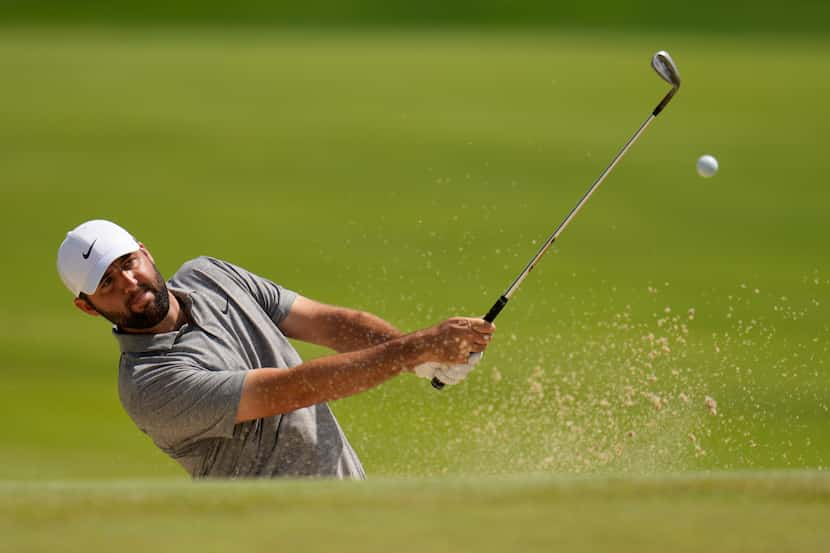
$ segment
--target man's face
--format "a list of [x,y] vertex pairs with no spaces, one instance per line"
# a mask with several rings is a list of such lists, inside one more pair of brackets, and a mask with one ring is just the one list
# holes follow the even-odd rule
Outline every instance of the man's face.
[[[120,328],[140,330],[150,328],[160,323],[169,311],[169,293],[163,278],[154,264],[149,252],[142,246],[139,250],[116,259],[107,269],[94,293],[76,300],[76,304],[82,302]],[[91,312],[79,306],[83,311]]]

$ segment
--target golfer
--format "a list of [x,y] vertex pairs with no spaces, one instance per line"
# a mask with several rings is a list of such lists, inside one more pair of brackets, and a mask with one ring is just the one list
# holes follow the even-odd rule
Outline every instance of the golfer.
[[[455,385],[473,369],[467,362],[471,352],[485,351],[495,327],[480,318],[455,318],[406,335],[382,319],[367,313],[319,303],[229,263],[205,256],[186,262],[167,283],[160,274],[149,250],[126,230],[109,221],[93,219],[70,231],[58,250],[58,274],[74,296],[74,305],[88,315],[104,317],[114,325],[113,333],[120,346],[119,393],[123,407],[138,427],[194,477],[324,477],[364,479],[364,469],[326,402],[365,391],[405,372]],[[327,347],[339,353],[304,363],[287,339],[291,338]]]

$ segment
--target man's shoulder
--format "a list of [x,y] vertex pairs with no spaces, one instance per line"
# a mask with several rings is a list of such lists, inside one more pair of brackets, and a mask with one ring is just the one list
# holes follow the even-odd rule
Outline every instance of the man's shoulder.
[[229,274],[233,272],[233,266],[225,261],[209,256],[201,256],[185,262],[170,279],[170,283],[174,285],[186,285],[195,281],[203,281],[206,277],[210,280],[214,280],[216,276]]
[[174,276],[191,273],[197,271],[220,271],[226,268],[228,264],[222,260],[209,256],[200,256],[183,263]]
[[257,277],[246,270],[229,262],[209,256],[202,256],[185,262],[175,274],[168,280],[168,284],[172,289],[187,291],[212,291],[222,295],[233,294],[243,290],[249,291],[256,287]]

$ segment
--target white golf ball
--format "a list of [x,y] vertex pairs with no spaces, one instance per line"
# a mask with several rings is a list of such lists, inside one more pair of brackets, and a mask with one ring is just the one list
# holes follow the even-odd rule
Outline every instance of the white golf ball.
[[698,174],[702,177],[706,178],[714,176],[718,170],[718,162],[716,158],[710,155],[703,155],[697,160],[696,167]]

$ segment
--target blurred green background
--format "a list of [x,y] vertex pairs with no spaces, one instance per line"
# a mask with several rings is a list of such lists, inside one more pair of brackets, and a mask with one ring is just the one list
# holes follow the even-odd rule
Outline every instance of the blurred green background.
[[[4,2],[0,36],[0,182],[4,195],[0,224],[5,290],[0,309],[3,400],[0,404],[0,480],[186,476],[136,429],[120,408],[116,387],[117,347],[105,324],[76,312],[55,271],[55,252],[66,231],[88,218],[110,218],[125,226],[149,247],[166,276],[195,255],[219,256],[321,301],[371,310],[405,329],[417,329],[454,314],[483,314],[668,89],[647,65],[654,50],[670,50],[684,80],[680,92],[595,196],[500,316],[497,337],[480,367],[464,385],[436,394],[425,381],[405,376],[367,394],[334,403],[334,408],[371,475],[624,472],[636,474],[703,469],[826,467],[830,456],[828,357],[830,342],[827,191],[830,67],[826,3],[814,2],[727,4],[594,3],[564,6],[503,2],[393,4],[313,2],[304,5],[129,2]],[[705,152],[719,157],[722,171],[709,181],[695,175],[694,161]],[[326,352],[298,344],[305,358]]]
[[377,0],[310,0],[300,3],[263,0],[244,0],[232,3],[209,0],[179,0],[175,2],[156,0],[78,0],[71,2],[56,0],[3,0],[4,19],[14,22],[119,24],[197,26],[207,25],[359,27],[390,26],[410,28],[484,26],[494,29],[510,26],[523,28],[559,26],[589,30],[600,28],[626,30],[668,31],[687,30],[697,32],[714,30],[735,33],[752,33],[760,31],[825,32],[830,15],[830,6],[820,0],[792,0],[786,4],[764,0],[754,2],[705,0],[694,2],[656,2],[652,0],[633,0],[623,3],[599,0],[590,3],[568,2],[545,2],[538,0],[455,0],[451,1],[427,0],[416,2]]

